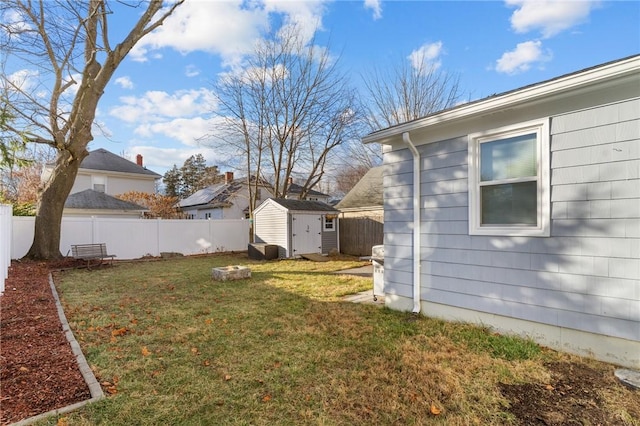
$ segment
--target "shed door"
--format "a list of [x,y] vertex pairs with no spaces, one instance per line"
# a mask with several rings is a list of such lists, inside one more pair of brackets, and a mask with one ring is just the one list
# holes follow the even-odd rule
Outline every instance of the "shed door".
[[317,215],[294,214],[292,217],[292,240],[293,256],[311,253],[321,253],[321,217]]

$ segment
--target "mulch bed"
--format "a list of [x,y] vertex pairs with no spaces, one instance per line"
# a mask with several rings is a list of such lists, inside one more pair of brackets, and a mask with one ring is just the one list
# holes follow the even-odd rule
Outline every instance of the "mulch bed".
[[[90,399],[90,392],[79,370],[74,356],[62,330],[48,278],[49,272],[60,268],[82,266],[71,260],[56,263],[14,262],[11,267],[4,294],[0,299],[0,423],[4,425]],[[622,385],[613,378],[613,365],[595,369],[579,362],[557,362],[546,366],[554,379],[548,384],[538,384],[500,385],[501,392],[510,402],[509,410],[521,425],[570,425],[574,424],[603,425],[640,425],[640,391],[628,391],[621,395],[634,419],[632,423],[626,422],[602,407],[601,392],[616,389]]]
[[74,355],[62,329],[48,279],[50,270],[66,266],[73,266],[71,262],[48,263],[28,262],[12,262],[4,293],[0,299],[0,424],[4,425],[92,398],[90,392],[80,372]]

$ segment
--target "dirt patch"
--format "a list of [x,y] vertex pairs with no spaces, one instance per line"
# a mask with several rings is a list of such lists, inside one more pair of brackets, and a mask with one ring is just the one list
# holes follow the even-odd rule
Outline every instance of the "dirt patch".
[[48,279],[50,268],[71,267],[73,262],[59,262],[55,264],[28,262],[14,262],[10,269],[4,295],[0,297],[0,384],[0,424],[7,424],[91,398],[90,392],[81,374],[70,346],[63,332]]
[[[530,383],[513,385],[507,384],[500,384],[501,393],[511,402],[509,410],[524,425],[640,425],[640,393],[624,389],[614,376],[613,369],[593,368],[588,365],[576,362],[559,362],[545,364],[551,376],[551,383],[541,384]],[[607,410],[605,399],[605,392],[609,393],[608,398],[613,397],[612,392],[628,400],[627,409],[632,418],[625,418],[619,413]]]

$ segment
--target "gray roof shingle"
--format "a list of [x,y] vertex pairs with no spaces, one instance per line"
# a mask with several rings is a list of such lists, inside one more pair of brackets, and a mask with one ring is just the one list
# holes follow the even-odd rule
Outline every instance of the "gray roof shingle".
[[272,201],[290,210],[297,211],[316,211],[339,212],[335,208],[323,202],[317,201],[313,201],[293,199],[271,198]]
[[96,150],[89,152],[89,156],[85,157],[80,166],[80,168],[85,169],[110,171],[128,173],[140,174],[152,176],[155,178],[161,178],[159,174],[147,169],[146,168],[117,155],[105,149],[100,148]]
[[118,199],[107,194],[89,189],[69,195],[64,206],[65,208],[103,210],[120,210],[143,211],[147,211],[147,208],[134,203],[129,202]]
[[383,166],[378,166],[370,169],[346,195],[335,207],[341,209],[365,207],[383,206]]

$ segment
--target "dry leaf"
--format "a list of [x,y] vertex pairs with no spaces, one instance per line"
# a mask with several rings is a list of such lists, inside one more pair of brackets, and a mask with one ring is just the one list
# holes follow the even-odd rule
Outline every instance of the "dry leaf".
[[228,375],[228,374],[224,376],[224,380],[227,381],[231,380],[231,375]]
[[267,402],[271,400],[272,399],[271,395],[267,394],[268,395],[265,395],[262,399],[263,402]]
[[194,347],[192,347],[191,350],[192,354],[197,355],[199,354],[199,352],[198,348]]
[[123,327],[112,331],[111,334],[113,337],[120,336],[121,336],[127,333],[128,329],[125,327]]
[[206,366],[210,366],[210,361],[208,360],[204,360],[203,365]]
[[552,385],[548,384],[547,386],[546,384],[546,389],[550,391],[554,390],[554,387]]
[[212,320],[210,319],[206,319],[205,322],[205,324],[209,325],[212,324]]
[[62,417],[57,420],[56,426],[66,426],[68,425],[68,421],[67,417]]
[[26,367],[23,366],[18,369],[23,372],[27,372],[30,370]]
[[143,346],[141,350],[142,355],[145,356],[149,356],[151,353],[146,346]]
[[442,411],[442,410],[437,407],[434,403],[432,403],[430,409],[431,414],[436,415],[440,415]]

